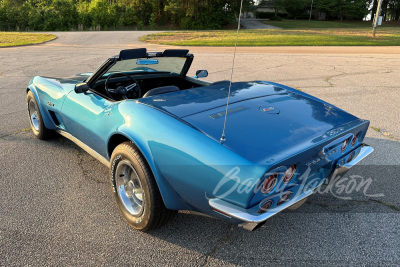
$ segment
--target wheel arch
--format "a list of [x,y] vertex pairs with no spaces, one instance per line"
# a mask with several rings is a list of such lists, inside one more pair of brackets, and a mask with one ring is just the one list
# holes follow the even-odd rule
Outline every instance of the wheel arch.
[[152,154],[150,150],[147,146],[136,141],[124,133],[119,132],[114,134],[109,137],[107,144],[107,155],[110,160],[113,152],[117,146],[125,142],[131,142],[135,147],[146,162],[154,177],[165,206],[169,209],[174,210],[180,210],[189,208],[187,205],[171,186],[163,177],[159,172],[153,159]]
[[33,94],[35,98],[41,113],[44,124],[47,129],[54,129],[51,118],[49,117],[47,112],[44,112],[44,110],[42,106],[42,104],[38,95],[38,94],[37,90],[33,84],[30,84],[26,89],[26,94],[27,94],[31,91]]

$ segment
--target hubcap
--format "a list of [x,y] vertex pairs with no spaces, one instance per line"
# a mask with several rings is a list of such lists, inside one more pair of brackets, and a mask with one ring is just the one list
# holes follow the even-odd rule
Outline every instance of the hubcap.
[[131,215],[135,216],[139,216],[143,213],[144,207],[144,191],[141,184],[139,177],[137,173],[131,164],[127,161],[121,161],[118,165],[116,170],[115,177],[116,187],[118,196],[125,208]]
[[30,121],[32,125],[36,131],[39,131],[39,119],[38,112],[36,106],[36,105],[32,99],[29,102],[28,109],[29,113]]

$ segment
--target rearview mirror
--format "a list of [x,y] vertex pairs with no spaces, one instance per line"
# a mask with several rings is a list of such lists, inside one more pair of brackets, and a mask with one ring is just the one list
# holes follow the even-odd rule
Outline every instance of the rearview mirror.
[[160,62],[156,59],[141,59],[137,60],[136,64],[139,65],[154,65],[159,63]]
[[208,77],[208,71],[206,70],[198,70],[197,72],[196,70],[196,75],[193,77],[197,79],[198,78],[204,78]]
[[74,91],[75,89],[75,93],[78,93],[76,94],[87,92],[89,89],[89,85],[86,83],[81,83],[76,85]]

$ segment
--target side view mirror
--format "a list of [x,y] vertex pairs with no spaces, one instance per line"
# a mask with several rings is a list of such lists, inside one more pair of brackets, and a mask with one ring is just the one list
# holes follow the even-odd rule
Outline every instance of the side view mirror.
[[78,93],[76,94],[87,92],[89,89],[89,85],[86,83],[81,83],[76,85],[74,91],[75,89],[75,93]]
[[204,78],[208,77],[208,71],[206,70],[198,70],[197,72],[196,70],[196,75],[193,77],[196,79],[200,78]]

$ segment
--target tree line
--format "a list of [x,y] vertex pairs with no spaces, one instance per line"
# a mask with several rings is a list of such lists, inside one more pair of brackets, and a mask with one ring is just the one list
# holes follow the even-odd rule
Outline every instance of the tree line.
[[[49,31],[60,30],[119,29],[123,27],[150,28],[156,28],[167,25],[182,29],[192,29],[196,30],[209,29],[221,29],[233,21],[239,12],[240,0],[0,0],[0,30],[6,31],[21,30]],[[371,12],[374,17],[378,0],[314,0],[313,11],[326,14],[326,19],[361,19]],[[267,0],[275,9],[277,14],[283,10],[285,14],[292,18],[301,18],[309,14],[312,0]],[[400,0],[383,0],[383,12],[385,20],[399,20],[400,12]],[[244,0],[244,11],[254,11],[254,0]]]
[[[133,26],[140,29],[146,26],[150,28],[160,25],[170,25],[184,29],[220,29],[231,22],[239,11],[239,1],[233,0],[29,0],[25,1],[19,0],[0,0],[0,30],[29,30],[42,31],[81,29],[115,29],[127,26]],[[248,7],[252,5],[252,0],[245,0],[244,6]]]

